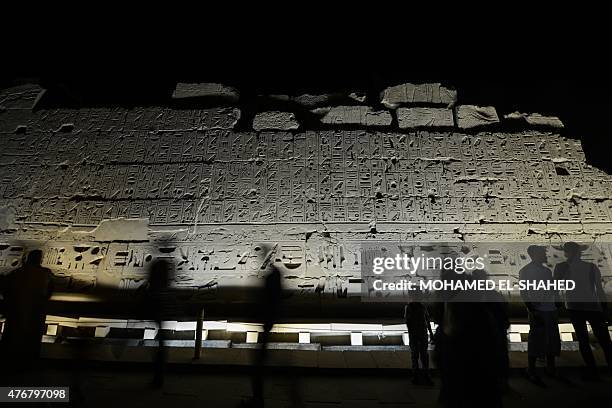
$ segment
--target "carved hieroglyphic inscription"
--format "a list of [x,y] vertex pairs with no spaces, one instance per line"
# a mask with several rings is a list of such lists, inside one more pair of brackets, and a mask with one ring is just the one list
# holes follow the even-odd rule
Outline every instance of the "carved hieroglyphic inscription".
[[[97,225],[102,219],[123,218],[148,218],[151,224],[308,222],[368,222],[372,220],[406,222],[510,222],[532,221],[553,222],[610,221],[611,177],[586,164],[578,142],[551,135],[535,133],[515,134],[485,133],[474,136],[455,133],[414,132],[410,134],[376,133],[362,131],[283,133],[236,133],[226,130],[156,133],[138,131],[62,133],[3,134],[0,161],[0,207],[13,206],[19,222],[58,222],[72,224]],[[582,198],[574,202],[567,199],[573,195]]]
[[[143,283],[147,264],[157,257],[174,257],[177,267],[177,286],[199,288],[207,292],[260,277],[258,245],[263,242],[279,245],[275,260],[282,263],[287,284],[304,293],[321,292],[341,293],[359,273],[358,242],[372,238],[394,240],[427,239],[492,241],[558,237],[579,240],[612,240],[612,177],[586,164],[580,142],[551,133],[532,131],[512,133],[494,132],[420,131],[404,132],[365,130],[283,131],[239,132],[232,130],[241,113],[237,108],[181,109],[162,108],[55,110],[32,110],[7,107],[0,115],[0,269],[4,273],[18,265],[26,245],[45,247],[45,261],[68,289],[83,290],[99,284],[135,289]],[[137,219],[135,225],[148,226],[148,234],[97,234],[90,232],[104,220]]]

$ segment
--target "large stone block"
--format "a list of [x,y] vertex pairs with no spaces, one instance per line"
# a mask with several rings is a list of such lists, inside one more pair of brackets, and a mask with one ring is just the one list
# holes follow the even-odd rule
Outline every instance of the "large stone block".
[[172,96],[175,99],[202,98],[222,98],[234,102],[239,99],[239,93],[235,88],[216,83],[177,83]]
[[371,108],[366,106],[339,106],[328,109],[329,110],[321,120],[322,123],[329,124],[343,125],[350,124],[355,124],[367,126],[389,126],[393,120],[389,111],[375,111]]
[[439,83],[413,84],[409,83],[388,87],[383,91],[381,99],[382,104],[389,108],[396,108],[402,104],[434,104],[452,106],[456,103],[457,98],[457,94],[456,90],[444,87]]
[[522,121],[528,125],[535,127],[544,127],[560,129],[564,128],[562,121],[558,117],[552,116],[545,116],[538,113],[533,113],[529,114],[517,112],[514,112],[503,116],[505,119],[515,121]]
[[456,107],[456,112],[457,126],[462,129],[467,129],[486,126],[499,123],[499,119],[496,112],[495,108],[490,106],[483,107],[472,105],[461,105]]
[[316,95],[308,94],[305,94],[290,98],[292,101],[301,105],[308,107],[322,106],[323,105],[330,104],[333,99],[338,97],[338,95],[328,94],[322,94]]
[[299,124],[295,118],[295,114],[290,112],[270,111],[262,112],[256,114],[253,121],[253,129],[258,131],[263,130],[294,130],[299,128]]
[[397,113],[399,127],[403,129],[419,128],[424,127],[452,127],[454,124],[453,113],[451,109],[439,108],[417,107],[418,108],[398,108]]

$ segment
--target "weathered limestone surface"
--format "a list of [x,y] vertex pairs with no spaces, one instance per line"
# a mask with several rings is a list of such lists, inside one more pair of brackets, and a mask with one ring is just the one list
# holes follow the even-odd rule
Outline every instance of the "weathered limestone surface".
[[386,111],[375,111],[371,108],[366,106],[340,106],[330,108],[329,110],[321,120],[321,123],[342,125],[343,124],[354,124],[368,126],[387,126],[391,125],[392,119],[390,112]]
[[381,103],[388,108],[396,108],[403,104],[434,104],[445,105],[451,108],[456,102],[457,98],[457,94],[456,90],[447,88],[438,83],[418,84],[407,83],[390,87],[384,90],[381,96]]
[[[526,263],[525,248],[501,251],[491,242],[561,242],[571,240],[602,243],[603,253],[590,252],[589,257],[601,267],[605,291],[612,293],[611,252],[606,243],[612,242],[612,177],[588,165],[579,141],[533,130],[514,133],[495,131],[481,132],[336,130],[288,132],[237,132],[232,129],[240,111],[231,109],[174,110],[164,107],[127,109],[61,109],[33,111],[20,108],[0,111],[0,274],[17,267],[26,249],[39,246],[45,250],[44,263],[55,272],[58,290],[87,291],[101,285],[135,289],[145,284],[148,266],[157,257],[173,258],[177,268],[175,286],[190,289],[195,300],[219,299],[227,288],[252,285],[262,278],[262,259],[269,259],[282,269],[285,287],[299,294],[293,299],[358,296],[362,242],[445,241],[491,253],[488,271],[502,278]],[[473,106],[465,111],[459,106],[456,115],[466,122],[491,123],[492,119]],[[359,108],[349,116],[353,124],[391,123],[368,115]],[[262,243],[275,249],[262,257]]]
[[177,83],[172,96],[175,99],[198,98],[208,97],[225,99],[232,102],[236,102],[239,98],[239,93],[235,88],[216,83]]
[[327,105],[336,97],[337,99],[338,95],[330,94],[320,94],[316,95],[308,94],[299,95],[291,98],[291,100],[301,105],[308,107],[314,107],[318,106]]
[[525,114],[525,113],[514,112],[503,116],[508,120],[512,120],[523,121],[529,125],[536,127],[544,127],[560,129],[564,128],[562,121],[558,117],[552,116],[545,116],[538,113]]
[[366,99],[365,93],[361,92],[351,92],[347,94],[338,92],[332,92],[334,93],[314,94],[308,94],[308,93],[295,96],[281,94],[259,95],[260,98],[272,100],[278,102],[289,102],[293,104],[301,105],[302,107],[311,109],[318,108],[323,108],[332,106],[349,105],[355,103],[364,103]]
[[289,112],[271,111],[261,112],[256,114],[253,121],[253,129],[258,131],[263,130],[293,130],[298,129],[299,125],[293,113]]
[[468,129],[490,125],[499,123],[499,119],[496,112],[495,108],[490,106],[483,107],[472,105],[461,105],[456,107],[456,114],[457,126],[462,129]]
[[38,85],[34,84],[26,84],[24,85],[18,86],[2,90],[0,90],[0,111],[10,109],[23,109],[30,110],[34,108],[36,103],[42,96],[44,94],[45,90]]
[[360,103],[364,103],[366,99],[366,94],[362,92],[352,92],[347,96],[352,99]]
[[425,107],[423,108],[400,108],[396,110],[397,114],[399,127],[403,129],[407,129],[429,127],[454,127],[453,110],[442,108],[431,108]]
[[0,232],[8,230],[12,228],[16,228],[15,221],[15,212],[16,214],[15,208],[9,206],[0,207]]
[[[236,125],[241,115],[240,109],[231,107],[202,109],[182,109],[176,110],[158,107],[160,108],[137,108],[129,110],[116,108],[55,109],[32,112],[24,109],[14,110],[8,110],[0,114],[0,128],[4,132],[8,131],[18,133],[47,132],[58,133],[144,131],[169,132],[183,130],[198,130],[231,129]],[[20,126],[25,127],[20,130],[16,132]]]

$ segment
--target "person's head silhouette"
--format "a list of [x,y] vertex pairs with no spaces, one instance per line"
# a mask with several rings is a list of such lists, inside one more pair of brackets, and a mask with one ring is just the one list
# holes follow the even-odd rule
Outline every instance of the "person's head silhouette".
[[582,249],[578,243],[574,242],[568,242],[563,245],[563,248],[564,254],[568,261],[580,259]]
[[546,247],[537,245],[532,245],[527,248],[527,252],[533,262],[541,264],[547,262],[547,252]]
[[29,252],[26,261],[26,265],[31,266],[40,266],[42,262],[42,255],[43,255],[41,250],[36,249]]

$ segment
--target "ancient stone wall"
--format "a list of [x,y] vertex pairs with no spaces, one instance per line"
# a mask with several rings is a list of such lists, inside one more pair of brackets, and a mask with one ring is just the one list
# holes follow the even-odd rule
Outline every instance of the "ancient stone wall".
[[[175,99],[231,92],[224,106],[209,108],[130,108],[34,109],[42,90],[34,85],[8,89],[0,92],[0,273],[17,267],[25,250],[41,246],[45,251],[45,264],[53,269],[61,289],[82,291],[101,286],[136,288],[145,282],[147,266],[155,257],[174,257],[177,266],[176,286],[192,289],[199,298],[216,298],[224,288],[259,284],[263,262],[272,259],[282,265],[286,286],[306,296],[323,293],[336,297],[359,296],[360,244],[363,240],[398,241],[442,241],[475,248],[479,242],[563,242],[570,239],[598,243],[599,251],[591,258],[601,266],[607,291],[612,292],[611,253],[607,243],[612,240],[612,177],[587,164],[579,140],[559,136],[561,122],[555,118],[514,113],[501,117],[494,108],[458,104],[457,92],[437,84],[407,85],[385,89],[376,108],[364,105],[364,98],[345,97],[354,104],[318,107],[311,112],[321,117],[321,127],[313,130],[301,126],[291,112],[260,112],[252,131],[234,131],[241,114],[236,89],[219,86],[177,85]],[[528,261],[525,252],[500,254],[497,264],[487,268],[502,277]],[[508,121],[523,121],[524,130],[504,131]],[[266,243],[273,251],[265,255]],[[300,102],[300,96],[286,99]],[[324,103],[334,99],[319,97]]]

